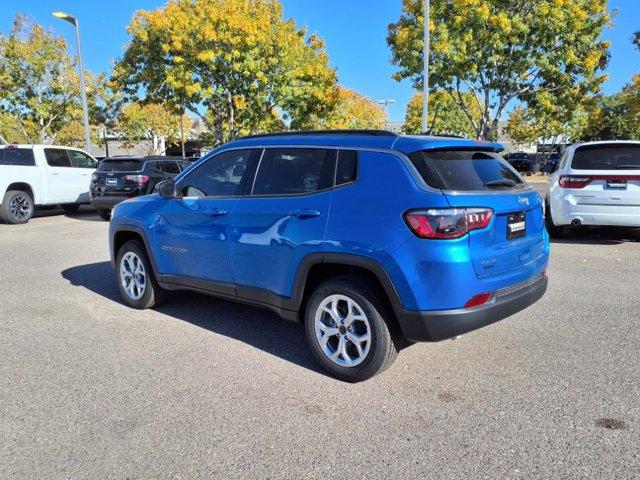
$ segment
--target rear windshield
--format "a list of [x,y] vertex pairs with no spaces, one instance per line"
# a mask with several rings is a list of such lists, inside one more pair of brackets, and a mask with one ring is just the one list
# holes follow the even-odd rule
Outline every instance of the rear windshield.
[[579,147],[574,154],[571,165],[573,169],[595,170],[640,169],[640,145],[598,145]]
[[103,171],[139,171],[142,167],[142,160],[129,159],[115,160],[104,159],[100,164],[98,170]]
[[0,165],[23,166],[35,166],[35,161],[32,148],[24,148],[6,147],[1,149],[0,150]]
[[444,190],[465,191],[500,190],[521,189],[525,187],[525,183],[514,169],[503,159],[499,155],[492,153],[472,151],[422,151],[410,154],[410,159],[428,185],[432,187]]

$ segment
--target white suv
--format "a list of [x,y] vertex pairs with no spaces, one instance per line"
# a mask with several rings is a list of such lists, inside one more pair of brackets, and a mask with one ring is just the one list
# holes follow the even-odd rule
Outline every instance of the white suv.
[[557,170],[550,176],[547,187],[546,202],[546,219],[547,229],[552,237],[562,237],[565,231],[565,226],[577,227],[583,225],[640,227],[640,142],[624,141],[605,141],[578,144],[569,147],[559,161]]

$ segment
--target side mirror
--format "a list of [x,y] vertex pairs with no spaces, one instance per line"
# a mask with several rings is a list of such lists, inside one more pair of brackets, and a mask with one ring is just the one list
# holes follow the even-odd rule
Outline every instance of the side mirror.
[[156,186],[156,191],[160,197],[167,199],[171,199],[175,197],[175,191],[176,185],[174,179],[168,179],[158,183]]

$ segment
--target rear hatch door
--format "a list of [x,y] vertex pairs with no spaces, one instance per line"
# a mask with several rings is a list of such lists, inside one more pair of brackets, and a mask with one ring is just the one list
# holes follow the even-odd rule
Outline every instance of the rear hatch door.
[[494,215],[489,226],[483,229],[470,231],[468,237],[471,256],[476,274],[480,277],[495,275],[518,269],[544,255],[546,246],[541,197],[537,192],[527,185],[514,168],[497,154],[490,152],[459,150],[417,152],[409,156],[429,186],[441,189],[451,206],[457,208],[491,208]]
[[619,144],[606,144],[586,145],[577,148],[572,159],[570,179],[573,185],[580,188],[574,188],[573,194],[577,204],[586,205],[615,206],[640,206],[640,144],[621,143]]
[[119,194],[127,194],[137,189],[140,186],[135,182],[124,179],[128,175],[138,175],[142,170],[144,162],[140,159],[111,159],[107,158],[102,161],[92,177],[94,188],[97,193],[106,195]]

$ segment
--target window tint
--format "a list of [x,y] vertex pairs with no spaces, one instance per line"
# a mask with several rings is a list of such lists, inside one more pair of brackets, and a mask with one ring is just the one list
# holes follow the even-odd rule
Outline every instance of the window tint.
[[520,188],[524,188],[525,184],[521,178],[510,165],[497,154],[471,151],[422,151],[410,155],[410,159],[428,185],[432,187],[445,190],[466,191],[475,191]]
[[73,166],[79,168],[96,168],[96,161],[83,152],[73,150],[69,150],[68,152],[71,158]]
[[266,149],[258,169],[253,190],[253,195],[284,195],[308,193],[331,187],[333,183],[334,162],[329,159],[328,151],[319,149]]
[[98,170],[103,171],[119,171],[128,172],[133,171],[133,172],[142,170],[142,161],[139,159],[126,159],[121,160],[109,159],[105,159],[101,162]]
[[338,162],[336,172],[336,185],[340,185],[354,181],[356,179],[357,171],[357,151],[339,151]]
[[206,161],[186,177],[182,183],[181,190],[182,195],[190,197],[219,196],[233,196],[242,194],[241,185],[247,169],[247,164],[250,157],[254,150],[233,150],[235,151],[224,152]]
[[0,165],[27,166],[35,166],[35,161],[32,149],[7,147],[0,150]]
[[609,170],[640,169],[640,145],[620,144],[618,145],[607,144],[603,145],[598,145],[579,147],[575,153],[571,165],[573,169],[598,170]]
[[66,150],[62,149],[57,149],[45,148],[45,157],[49,166],[56,167],[71,167],[71,162]]
[[177,162],[173,161],[165,161],[163,162],[159,162],[160,164],[160,168],[163,173],[170,174],[176,174],[180,173],[180,169]]

